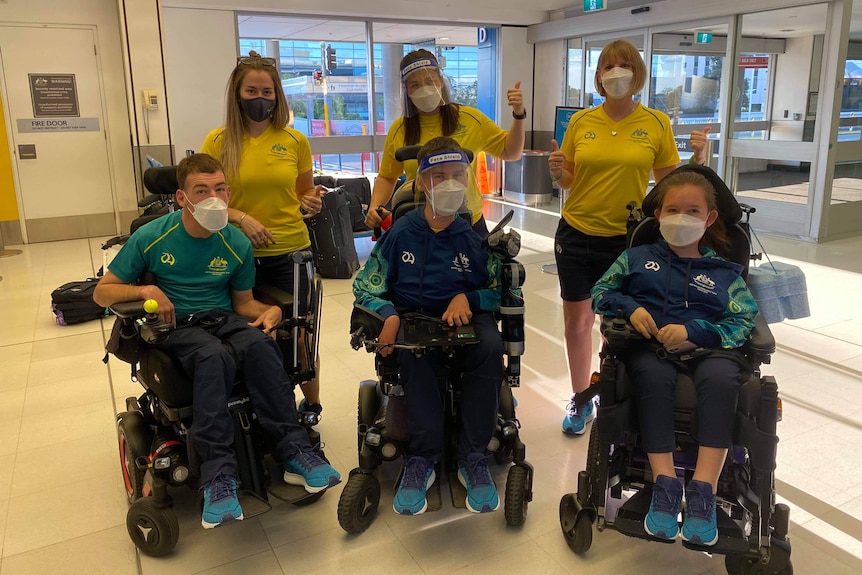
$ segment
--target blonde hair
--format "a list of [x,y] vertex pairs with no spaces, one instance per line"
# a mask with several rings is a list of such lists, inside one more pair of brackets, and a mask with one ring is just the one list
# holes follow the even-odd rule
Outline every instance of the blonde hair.
[[243,63],[238,63],[229,78],[226,90],[226,118],[225,127],[219,159],[224,167],[226,175],[229,181],[234,179],[238,174],[242,151],[243,138],[246,132],[246,127],[244,115],[240,106],[240,90],[244,77],[251,71],[263,71],[271,77],[275,94],[276,104],[271,117],[271,122],[274,127],[279,129],[287,126],[289,119],[289,110],[287,101],[283,91],[277,65],[267,65],[257,52],[250,50],[248,58],[243,58]]
[[630,87],[632,94],[636,94],[643,89],[646,79],[646,66],[637,49],[633,44],[626,40],[620,39],[605,45],[599,57],[598,63],[594,80],[594,84],[597,92],[603,97],[607,96],[600,80],[602,70],[606,61],[618,58],[629,63],[632,68],[633,75]]

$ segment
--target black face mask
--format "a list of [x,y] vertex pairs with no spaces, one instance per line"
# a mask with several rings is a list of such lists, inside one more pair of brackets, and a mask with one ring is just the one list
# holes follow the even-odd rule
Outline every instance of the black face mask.
[[250,99],[240,98],[240,106],[243,112],[252,120],[256,122],[262,122],[270,117],[276,105],[276,99],[271,100],[261,97]]

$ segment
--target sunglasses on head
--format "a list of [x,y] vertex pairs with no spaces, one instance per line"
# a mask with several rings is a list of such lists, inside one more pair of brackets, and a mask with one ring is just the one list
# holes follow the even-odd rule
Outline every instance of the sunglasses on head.
[[275,58],[268,57],[252,56],[248,56],[242,57],[242,56],[237,58],[237,65],[254,65],[256,64],[266,66],[275,66],[276,62]]

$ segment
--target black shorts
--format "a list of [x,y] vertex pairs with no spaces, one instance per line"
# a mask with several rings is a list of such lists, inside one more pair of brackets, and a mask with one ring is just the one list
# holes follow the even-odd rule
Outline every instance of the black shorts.
[[[255,285],[269,285],[274,286],[290,294],[294,294],[294,266],[291,253],[279,255],[255,258],[255,266],[256,270]],[[300,296],[299,311],[301,315],[306,313],[307,307],[308,288],[306,267],[304,263],[300,267]]]
[[626,235],[606,237],[591,236],[578,231],[561,218],[555,237],[555,244],[554,248],[562,299],[573,302],[586,300],[591,297],[590,290],[616,259],[626,248]]

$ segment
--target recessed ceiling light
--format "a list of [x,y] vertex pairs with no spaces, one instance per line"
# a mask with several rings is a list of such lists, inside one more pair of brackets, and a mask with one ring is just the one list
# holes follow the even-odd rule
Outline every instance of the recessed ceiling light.
[[451,39],[448,37],[440,37],[439,40],[444,41]]

